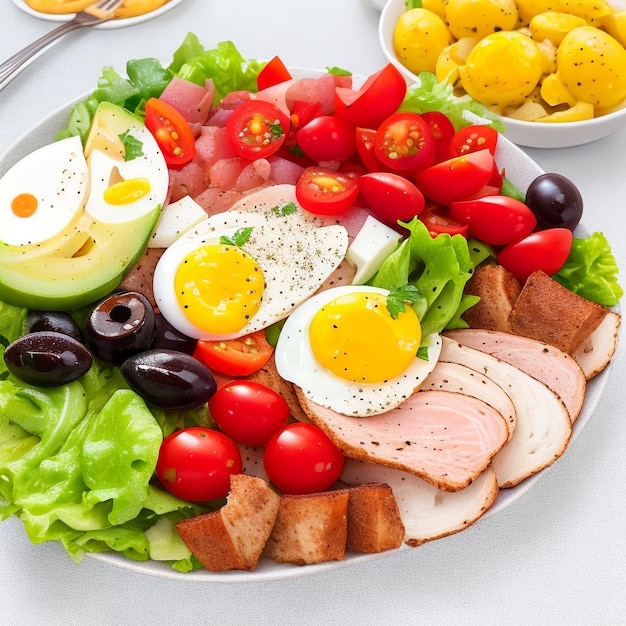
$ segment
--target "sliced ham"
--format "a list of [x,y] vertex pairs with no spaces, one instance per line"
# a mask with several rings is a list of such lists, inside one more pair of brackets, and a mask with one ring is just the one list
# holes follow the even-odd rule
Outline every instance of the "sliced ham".
[[444,490],[457,491],[466,487],[484,471],[509,437],[505,419],[494,409],[481,400],[460,394],[446,391],[430,391],[414,394],[402,404],[388,412],[363,418],[348,417],[309,401],[296,386],[299,401],[310,420],[322,428],[347,457],[371,462],[409,472]]
[[168,84],[159,98],[172,106],[191,124],[204,124],[209,115],[215,93],[215,89],[212,82],[208,81],[204,87],[178,77],[174,77]]
[[288,106],[291,107],[295,101],[308,102],[321,102],[320,112],[322,114],[330,114],[334,113],[335,107],[335,89],[337,86],[346,87],[350,87],[352,83],[352,76],[338,76],[331,74],[323,74],[317,77],[307,77],[295,79],[288,86],[285,97]]
[[516,422],[516,413],[514,405],[510,397],[502,387],[486,376],[468,367],[455,363],[439,362],[423,383],[420,391],[437,390],[450,391],[469,395],[482,400],[494,408],[506,419],[509,440],[514,431]]
[[509,394],[516,410],[516,426],[511,438],[492,460],[500,488],[512,487],[551,464],[563,454],[571,437],[572,427],[568,411],[561,399],[544,384],[514,366],[486,353],[460,344],[449,337],[443,336],[443,344],[440,361],[458,363],[476,370],[491,378]]
[[402,471],[369,463],[347,459],[340,479],[350,485],[377,482],[388,484],[392,489],[405,529],[405,543],[413,547],[463,530],[475,522],[489,509],[496,499],[499,490],[494,470],[490,466],[483,472],[466,488],[453,492],[442,491],[419,477]]
[[610,311],[605,317],[601,323],[575,351],[572,355],[582,369],[588,381],[601,372],[608,364],[611,360],[617,347],[618,336],[621,323],[621,317],[618,313]]
[[242,198],[243,194],[233,189],[224,189],[217,187],[208,187],[194,199],[205,211],[209,215],[217,214],[227,210],[236,202]]
[[492,355],[515,366],[546,385],[561,398],[568,410],[572,423],[576,420],[583,406],[586,388],[586,378],[581,368],[571,356],[559,349],[537,340],[504,332],[478,329],[453,330],[447,334],[457,342]]
[[211,126],[203,126],[200,135],[196,140],[196,158],[202,162],[207,170],[214,164],[223,159],[239,158],[227,139],[225,129],[221,127]]

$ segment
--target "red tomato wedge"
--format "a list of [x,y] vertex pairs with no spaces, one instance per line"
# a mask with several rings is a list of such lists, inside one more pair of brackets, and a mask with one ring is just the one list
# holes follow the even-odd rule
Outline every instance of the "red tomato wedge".
[[407,222],[424,210],[425,200],[420,190],[410,181],[399,174],[388,172],[376,172],[363,175],[359,178],[358,183],[361,194],[368,206],[380,221],[393,228],[398,228],[398,220]]
[[441,234],[455,235],[459,234],[467,238],[469,227],[465,224],[461,224],[452,219],[449,215],[446,207],[441,206],[431,202],[427,202],[419,218],[427,227],[431,236],[435,237]]
[[383,165],[374,152],[374,143],[377,130],[361,127],[356,128],[356,141],[357,153],[364,167],[370,172],[375,172],[392,171],[387,166]]
[[436,164],[417,173],[415,181],[419,189],[429,198],[435,202],[443,205],[447,205],[454,201],[462,200],[470,197],[477,193],[489,180],[492,174],[494,159],[489,150],[485,149],[478,152],[473,152],[466,155],[451,158]]
[[334,215],[344,212],[352,206],[358,195],[359,191],[356,173],[349,171],[343,172],[330,170],[318,167],[308,167],[301,173],[296,185],[296,197],[302,208],[311,213],[319,215]]
[[341,87],[335,88],[335,114],[357,126],[376,128],[389,116],[398,109],[406,94],[407,87],[406,82],[399,70],[390,63],[368,78],[358,90]]
[[291,74],[280,58],[278,56],[274,56],[263,68],[259,73],[257,77],[257,87],[259,91],[281,83],[291,79],[292,78]]
[[168,103],[157,98],[149,98],[145,104],[145,125],[155,138],[165,158],[167,165],[173,169],[180,169],[194,158],[196,151],[195,139],[190,125],[176,109]]
[[204,364],[211,370],[232,376],[247,376],[261,369],[268,361],[273,353],[273,348],[266,340],[265,331],[261,330],[237,339],[214,341],[199,340],[196,345],[193,356]]
[[496,149],[499,135],[498,131],[489,126],[481,125],[471,125],[457,130],[450,140],[449,149],[449,157],[458,156],[487,149],[494,155]]
[[276,152],[284,142],[290,127],[290,121],[286,114],[273,104],[259,100],[247,100],[238,105],[229,117],[226,123],[226,136],[229,143],[238,155],[247,159],[265,158]]
[[553,275],[562,267],[570,253],[573,236],[571,230],[564,228],[553,228],[532,233],[519,241],[503,248],[498,255],[497,259],[500,264],[508,270],[523,284],[533,271],[540,270],[549,275]]
[[433,134],[436,143],[435,154],[435,163],[449,158],[450,142],[455,133],[455,130],[452,121],[443,113],[439,111],[430,111],[420,114],[429,126]]
[[523,202],[511,197],[499,195],[492,195],[465,201],[452,202],[449,207],[449,214],[452,219],[469,226],[469,235],[491,245],[498,246],[504,246],[519,240],[528,235],[535,229],[537,221],[532,211]]

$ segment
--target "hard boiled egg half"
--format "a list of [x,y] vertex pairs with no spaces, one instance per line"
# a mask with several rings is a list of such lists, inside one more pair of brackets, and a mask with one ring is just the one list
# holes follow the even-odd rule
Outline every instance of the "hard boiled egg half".
[[418,389],[436,365],[441,348],[441,338],[435,333],[422,340],[420,323],[415,311],[407,304],[399,314],[392,314],[387,307],[388,290],[367,286],[343,286],[320,292],[299,306],[287,319],[281,331],[275,352],[276,367],[280,376],[298,386],[309,400],[347,416],[363,417],[387,412],[400,404]]
[[159,260],[154,273],[153,293],[161,314],[179,331],[191,337],[208,340],[232,339],[263,329],[284,318],[316,291],[341,262],[346,254],[348,239],[346,228],[339,225],[326,226],[317,218],[302,210],[295,197],[295,187],[291,185],[276,185],[248,195],[226,212],[211,216],[170,245]]

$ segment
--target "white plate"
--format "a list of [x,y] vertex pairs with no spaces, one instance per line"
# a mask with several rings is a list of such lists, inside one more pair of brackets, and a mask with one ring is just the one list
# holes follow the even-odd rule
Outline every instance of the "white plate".
[[[93,28],[104,29],[113,29],[126,27],[141,23],[158,17],[174,8],[184,0],[168,0],[170,1],[156,9],[145,14],[133,17],[108,21],[98,25]],[[24,0],[13,0],[13,3],[24,12],[34,17],[48,21],[59,22],[67,22],[73,18],[75,14],[64,14],[62,15],[45,13],[33,10]]]
[[[295,566],[275,563],[266,559],[261,560],[254,572],[235,571],[214,573],[203,570],[186,573],[176,572],[165,564],[153,561],[145,562],[136,562],[116,553],[95,553],[87,556],[138,573],[169,579],[212,582],[257,582],[296,577],[353,566],[369,561],[382,558],[391,558],[400,551],[413,550],[417,558],[420,549],[403,546],[395,550],[373,555],[347,554],[344,560],[304,566]],[[51,114],[24,134],[0,156],[0,176],[18,160],[35,149],[53,141],[56,132],[65,127],[73,101]],[[508,139],[501,139],[496,155],[500,167],[505,167],[509,180],[522,189],[526,189],[530,182],[544,171],[527,155]],[[588,383],[586,397],[582,410],[573,427],[570,446],[588,422],[609,380],[612,362],[602,373]],[[547,471],[543,470],[513,488],[501,491],[496,501],[481,520],[498,514],[528,491]],[[320,73],[310,70],[294,69],[293,75],[312,75]],[[585,228],[579,227],[579,235],[589,234]]]

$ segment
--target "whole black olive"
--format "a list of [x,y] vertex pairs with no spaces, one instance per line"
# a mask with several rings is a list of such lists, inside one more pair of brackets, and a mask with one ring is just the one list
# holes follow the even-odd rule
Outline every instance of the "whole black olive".
[[25,322],[26,332],[51,331],[61,333],[70,336],[78,341],[82,341],[82,332],[76,320],[69,314],[65,312],[55,311],[37,311],[33,310],[28,313]]
[[125,360],[120,367],[120,371],[131,388],[149,404],[162,409],[192,409],[201,406],[211,398],[217,389],[216,381],[212,373],[200,362],[188,354],[173,350],[150,350],[133,355]]
[[155,318],[156,320],[154,340],[151,346],[152,349],[166,349],[177,350],[189,354],[193,354],[197,343],[197,340],[182,333],[175,328],[165,319],[161,313],[157,313]]
[[536,178],[529,186],[526,193],[525,204],[531,209],[537,220],[539,229],[560,227],[574,230],[582,217],[583,209],[583,200],[580,192],[573,182],[564,176],[554,173],[545,173]]
[[95,356],[106,362],[118,365],[131,355],[144,350],[150,346],[153,338],[155,327],[155,315],[153,307],[146,297],[138,292],[129,291],[112,294],[102,301],[89,313],[86,322],[86,339]]
[[26,334],[13,342],[5,349],[4,359],[8,370],[18,378],[28,384],[48,387],[66,384],[79,378],[89,370],[93,361],[92,355],[82,343],[65,334],[51,331],[40,331]]

